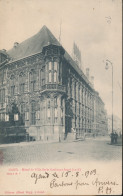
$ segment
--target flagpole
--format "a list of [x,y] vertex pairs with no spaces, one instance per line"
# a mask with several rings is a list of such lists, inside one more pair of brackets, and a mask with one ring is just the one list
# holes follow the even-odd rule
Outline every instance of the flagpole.
[[62,19],[60,22],[60,28],[59,39],[60,44],[61,42],[61,31]]
[[107,60],[106,59],[106,64],[105,69],[108,69],[109,67],[108,63],[110,63],[110,64],[112,68],[112,134],[113,132],[113,93],[114,95],[113,88],[113,63],[111,61]]

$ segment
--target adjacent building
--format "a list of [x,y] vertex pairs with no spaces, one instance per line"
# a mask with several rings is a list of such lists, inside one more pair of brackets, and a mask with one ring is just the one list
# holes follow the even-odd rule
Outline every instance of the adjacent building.
[[8,122],[12,120],[13,124],[9,124],[9,129],[12,126],[24,127],[31,137],[32,137],[36,140],[54,140],[58,141],[67,138],[68,133],[75,132],[76,139],[82,137],[86,133],[98,133],[103,134],[107,129],[107,119],[103,101],[101,99],[98,92],[94,90],[93,79],[91,76],[91,83],[89,77],[89,69],[86,70],[86,76],[78,65],[65,50],[46,26],[42,26],[44,27],[35,35],[21,43],[15,43],[12,49],[8,51],[4,50],[0,50],[0,121]]

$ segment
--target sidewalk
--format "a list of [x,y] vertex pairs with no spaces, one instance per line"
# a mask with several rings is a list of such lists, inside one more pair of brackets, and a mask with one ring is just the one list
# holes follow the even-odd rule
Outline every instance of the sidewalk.
[[122,146],[122,137],[117,139],[117,143],[113,143],[111,144],[111,139],[109,144],[114,146]]
[[112,145],[118,146],[122,146],[122,136],[120,139],[119,137],[116,144],[114,144]]
[[18,146],[27,146],[39,144],[50,143],[59,143],[55,141],[32,141],[28,142],[24,141],[26,142],[15,143],[1,144],[0,145],[0,149],[1,147],[5,147]]

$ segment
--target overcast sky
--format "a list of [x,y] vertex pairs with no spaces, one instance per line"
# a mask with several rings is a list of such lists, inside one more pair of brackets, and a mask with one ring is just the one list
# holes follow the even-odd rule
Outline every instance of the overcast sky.
[[72,52],[73,42],[75,41],[81,51],[81,53],[84,70],[88,67],[90,68],[90,74],[94,76],[95,80],[95,88],[99,93],[105,104],[108,114],[111,114],[112,110],[111,100],[112,100],[111,92],[112,88],[112,77],[111,73],[112,71],[110,66],[109,70],[105,70],[105,61],[106,59],[110,60],[113,64],[114,72],[114,114],[121,118],[122,112],[122,94],[121,90],[122,86],[122,16],[122,7],[121,0],[0,0],[0,49],[6,48],[7,50],[13,47],[14,42],[21,42],[35,34],[41,29],[43,25],[47,26],[55,36],[58,40],[60,29],[60,21],[62,21],[61,28],[61,42],[63,46],[69,53],[71,56]]

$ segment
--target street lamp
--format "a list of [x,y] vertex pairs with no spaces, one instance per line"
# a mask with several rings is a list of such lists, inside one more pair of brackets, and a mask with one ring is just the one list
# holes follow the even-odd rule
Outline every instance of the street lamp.
[[113,132],[113,63],[111,61],[107,60],[106,59],[106,64],[105,69],[108,70],[109,69],[109,65],[111,65],[112,69],[112,134]]

